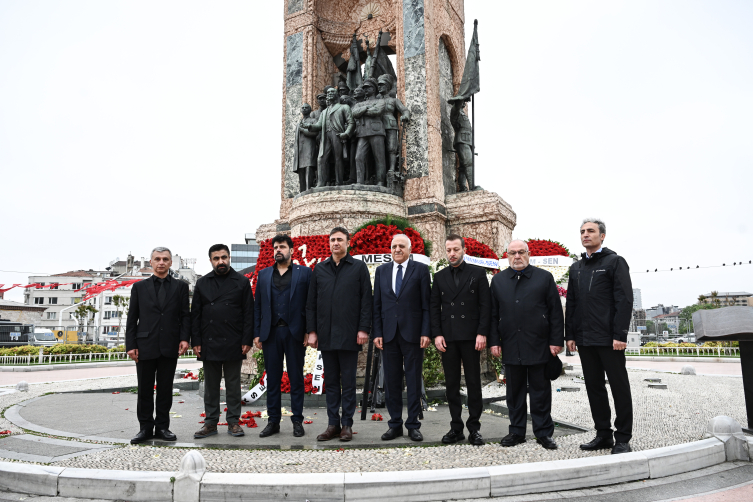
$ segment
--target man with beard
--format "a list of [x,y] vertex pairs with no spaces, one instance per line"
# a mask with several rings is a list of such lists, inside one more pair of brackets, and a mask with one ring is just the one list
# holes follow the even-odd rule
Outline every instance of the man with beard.
[[[176,436],[169,430],[170,418],[169,412],[172,405],[172,385],[178,358],[188,349],[190,334],[189,291],[187,283],[170,277],[169,272],[172,261],[171,251],[164,247],[157,247],[152,250],[150,263],[154,271],[153,277],[134,284],[130,298],[129,314],[126,325],[126,349],[128,356],[135,361],[138,384],[137,415],[140,425],[140,432],[131,440],[131,444],[138,444],[153,438],[175,442]],[[156,416],[152,416],[155,409],[155,379],[156,383]]]
[[397,165],[399,144],[398,143],[398,124],[395,116],[398,112],[401,116],[401,122],[409,122],[411,115],[409,109],[398,99],[390,96],[393,85],[392,77],[386,73],[378,77],[378,87],[379,93],[383,100],[385,105],[385,109],[382,118],[386,134],[386,145],[389,171],[395,171]]
[[353,110],[353,116],[357,122],[356,132],[358,139],[358,144],[356,156],[357,184],[365,184],[367,171],[366,167],[369,157],[373,158],[376,172],[377,186],[386,187],[385,134],[385,129],[381,119],[385,111],[385,102],[377,96],[377,81],[371,77],[364,81],[363,87],[366,98],[363,102],[357,103]]
[[[356,404],[356,375],[358,354],[363,344],[368,343],[372,314],[372,288],[368,268],[363,261],[354,259],[347,251],[350,240],[349,232],[343,227],[335,227],[329,235],[331,257],[316,265],[312,275],[307,301],[306,318],[309,345],[322,351],[328,422],[327,430],[317,437],[317,441],[327,441],[337,437],[342,441],[352,441],[352,427]],[[342,418],[339,412],[342,403]]]
[[215,244],[208,250],[213,271],[198,280],[194,292],[191,311],[192,329],[192,344],[194,352],[203,362],[205,382],[204,400],[206,417],[204,426],[193,435],[197,440],[216,434],[220,415],[220,382],[224,375],[226,391],[228,435],[243,436],[243,431],[238,423],[241,413],[241,365],[252,345],[254,329],[254,300],[249,280],[230,267],[229,248],[223,244]]
[[259,437],[267,437],[280,431],[281,411],[281,384],[284,360],[287,362],[287,371],[290,382],[290,391],[293,431],[295,438],[305,435],[303,425],[304,379],[303,370],[306,346],[306,301],[312,272],[310,268],[292,263],[293,242],[289,235],[279,234],[272,239],[275,264],[260,271],[258,277],[254,304],[255,336],[254,342],[257,348],[263,349],[264,360],[267,377],[267,397],[268,423]]
[[440,352],[446,381],[446,391],[451,417],[451,429],[441,440],[448,445],[464,439],[460,390],[461,362],[464,371],[468,395],[468,407],[469,417],[466,423],[469,433],[469,442],[474,445],[484,445],[480,431],[480,417],[483,410],[480,370],[480,352],[485,349],[490,329],[490,289],[485,270],[464,261],[465,247],[463,238],[455,233],[446,238],[446,254],[450,265],[435,274],[431,295],[431,314],[432,334],[436,348]]
[[328,160],[334,156],[336,185],[342,185],[344,172],[343,155],[344,142],[350,137],[355,128],[355,123],[349,106],[339,102],[336,89],[331,87],[327,91],[327,109],[323,111],[316,124],[301,124],[301,128],[308,129],[312,131],[321,131],[318,162],[318,187],[326,186],[329,175]]

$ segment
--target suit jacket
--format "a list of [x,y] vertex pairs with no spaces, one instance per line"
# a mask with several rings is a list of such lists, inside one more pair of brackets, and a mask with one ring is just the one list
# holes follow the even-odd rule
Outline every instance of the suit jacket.
[[363,261],[355,259],[347,253],[338,266],[342,268],[335,273],[331,257],[316,265],[311,278],[307,301],[307,332],[317,332],[319,350],[324,351],[342,350],[361,351],[362,347],[357,342],[357,331],[370,332],[372,319],[372,287],[368,267]]
[[456,287],[451,272],[451,265],[435,273],[431,296],[432,337],[442,336],[448,341],[454,341],[475,340],[477,335],[488,336],[490,329],[491,302],[488,281],[485,270],[466,262],[460,274],[460,286]]
[[[288,325],[291,333],[296,340],[302,342],[306,332],[306,303],[312,272],[310,268],[291,263],[292,269],[292,276],[290,286],[290,297]],[[273,265],[260,271],[258,275],[254,305],[255,335],[262,342],[267,340],[272,329],[271,291],[273,284],[273,274],[277,272]]]
[[126,325],[126,352],[135,349],[139,349],[139,360],[157,359],[161,356],[178,359],[179,346],[181,341],[189,341],[191,325],[189,310],[189,288],[185,282],[171,278],[168,294],[165,304],[160,309],[156,297],[154,279],[150,277],[134,284],[132,288]]
[[315,131],[321,131],[319,150],[319,158],[321,158],[325,149],[325,141],[328,141],[326,131],[330,129],[339,134],[344,132],[347,138],[351,136],[355,129],[355,124],[351,110],[349,106],[341,103],[335,103],[324,109],[318,118],[316,123],[310,125],[308,130]]
[[231,268],[220,287],[213,271],[198,280],[194,292],[191,310],[192,328],[192,346],[201,346],[201,359],[209,361],[224,361],[245,359],[242,350],[242,345],[252,346],[254,335],[254,299],[249,280]]
[[383,337],[385,342],[393,341],[398,328],[402,337],[408,342],[419,343],[422,336],[431,337],[430,322],[430,275],[428,267],[424,264],[410,260],[402,282],[399,296],[395,295],[392,286],[392,273],[397,264],[393,262],[380,265],[376,270],[374,287],[373,338]]
[[504,364],[523,365],[531,365],[547,363],[550,357],[549,345],[564,346],[564,317],[560,298],[552,274],[544,270],[529,265],[517,280],[517,271],[509,268],[495,275],[491,284],[492,310],[492,322],[489,346],[502,346],[502,356]]

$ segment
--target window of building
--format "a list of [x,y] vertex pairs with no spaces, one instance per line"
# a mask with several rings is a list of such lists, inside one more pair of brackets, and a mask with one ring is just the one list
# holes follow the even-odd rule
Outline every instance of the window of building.
[[44,304],[44,298],[42,297],[35,297],[34,300],[34,304],[36,305],[40,305]]
[[58,286],[60,285],[56,284],[52,286],[51,285],[50,290],[56,290],[60,287]]
[[112,311],[104,311],[103,316],[104,319],[110,319],[111,317]]
[[57,312],[47,312],[46,315],[46,319],[49,320],[55,320],[57,317]]
[[48,304],[55,305],[57,304],[58,297],[49,297],[48,300]]
[[106,295],[104,304],[107,305],[111,305],[112,303],[112,297],[107,296]]
[[74,283],[71,285],[72,289],[72,290],[76,290],[81,289],[82,285],[82,283]]

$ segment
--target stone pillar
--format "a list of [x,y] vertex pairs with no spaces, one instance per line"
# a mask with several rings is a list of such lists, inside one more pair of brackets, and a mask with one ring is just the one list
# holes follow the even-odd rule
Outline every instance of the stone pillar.
[[510,206],[498,194],[484,190],[479,190],[471,192],[461,192],[447,197],[448,232],[471,237],[489,246],[501,256],[512,238],[512,231],[516,223],[516,215]]

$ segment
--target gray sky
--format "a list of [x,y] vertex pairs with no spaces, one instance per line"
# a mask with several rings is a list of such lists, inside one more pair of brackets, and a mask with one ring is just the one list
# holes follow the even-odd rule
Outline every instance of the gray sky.
[[[150,2],[1,0],[0,5],[0,169],[4,199],[0,283],[25,283],[31,272],[56,273],[75,269],[102,268],[116,257],[147,256],[152,247],[164,244],[183,257],[197,257],[199,273],[210,271],[206,250],[215,242],[242,243],[244,234],[278,217],[284,36],[282,2]],[[657,303],[687,305],[708,291],[753,291],[753,265],[678,272],[680,268],[753,260],[750,198],[753,152],[753,3],[746,1],[488,1],[466,0],[467,43],[474,18],[479,18],[482,85],[477,100],[477,183],[506,199],[518,214],[517,238],[551,238],[580,253],[578,227],[583,216],[599,216],[607,222],[607,246],[624,255],[634,272],[675,267],[675,272],[633,274],[633,286],[642,289],[644,308]],[[5,296],[20,301],[20,289]]]

